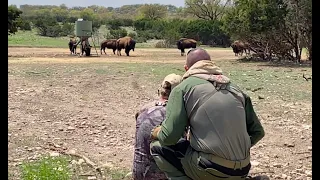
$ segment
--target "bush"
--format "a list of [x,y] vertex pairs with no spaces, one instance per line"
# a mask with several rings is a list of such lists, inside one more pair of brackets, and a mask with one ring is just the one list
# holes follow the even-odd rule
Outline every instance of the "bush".
[[158,41],[155,45],[154,47],[157,48],[167,48],[172,47],[172,44],[171,46],[169,42],[165,40],[160,40],[162,41]]
[[124,29],[117,29],[115,30],[110,30],[110,33],[111,37],[116,39],[119,38],[127,36],[127,31]]
[[134,40],[137,36],[137,34],[135,32],[131,32],[127,35],[133,38]]
[[73,25],[69,23],[64,23],[62,26],[60,36],[63,36],[74,35],[74,25]]

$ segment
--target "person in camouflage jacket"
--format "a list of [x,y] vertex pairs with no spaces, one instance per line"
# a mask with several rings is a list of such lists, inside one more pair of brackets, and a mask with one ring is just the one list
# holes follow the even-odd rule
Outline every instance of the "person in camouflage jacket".
[[[204,49],[196,48],[189,51],[186,58],[185,68],[186,72],[183,76],[183,81],[172,90],[167,105],[166,118],[161,125],[152,130],[152,134],[151,153],[159,169],[166,173],[169,180],[222,180],[226,179],[239,180],[246,180],[251,167],[250,160],[250,148],[264,137],[264,130],[254,110],[250,97],[243,92],[223,74],[221,69],[212,61],[210,56]],[[181,140],[180,138],[188,126],[190,129],[190,140]],[[263,179],[259,177],[253,179]]]
[[155,126],[160,125],[165,118],[166,110],[166,104],[169,96],[172,89],[181,82],[182,77],[178,75],[174,74],[168,74],[164,79],[158,92],[159,96],[160,96],[159,100],[149,103],[143,106],[135,116],[136,120],[136,125],[135,142],[134,149],[133,172],[133,176],[134,180],[162,180],[167,179],[164,173],[160,171],[150,154],[150,142],[151,131]]

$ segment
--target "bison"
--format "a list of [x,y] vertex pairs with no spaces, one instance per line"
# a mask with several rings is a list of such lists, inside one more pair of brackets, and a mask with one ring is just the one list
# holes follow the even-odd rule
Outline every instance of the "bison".
[[136,41],[131,38],[132,37],[127,36],[125,37],[120,38],[116,41],[117,53],[118,57],[120,55],[121,57],[121,49],[125,49],[125,52],[128,57],[129,55],[130,50],[134,51],[135,47]]
[[231,45],[232,48],[234,53],[235,53],[235,56],[238,56],[240,54],[241,57],[243,55],[243,51],[245,51],[246,54],[250,54],[250,50],[251,48],[249,43],[245,42],[244,42],[237,40],[238,41],[234,41]]
[[184,38],[180,38],[177,42],[177,48],[181,50],[181,56],[183,56],[185,52],[185,49],[190,48],[196,48],[197,42],[196,40],[192,39]]
[[85,54],[84,53],[85,51],[86,56],[90,56],[91,52],[91,47],[92,47],[89,43],[88,39],[86,38],[87,39],[82,39],[81,46],[81,55]]
[[68,44],[70,52],[70,54],[76,54],[77,42],[74,38],[70,38],[70,40]]
[[114,54],[115,54],[115,52],[117,48],[116,44],[117,40],[118,39],[109,39],[102,41],[100,45],[100,51],[102,56],[102,49],[106,55],[105,48],[110,49],[112,49]]

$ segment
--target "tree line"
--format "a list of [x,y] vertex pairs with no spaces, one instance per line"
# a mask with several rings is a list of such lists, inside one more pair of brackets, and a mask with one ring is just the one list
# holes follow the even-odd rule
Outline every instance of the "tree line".
[[[170,5],[151,4],[127,5],[117,8],[96,6],[82,7],[73,7],[69,8],[64,5],[56,6],[40,6],[24,5],[19,8],[12,6],[8,6],[8,19],[15,18],[15,11],[19,14],[15,21],[8,21],[8,31],[14,33],[17,29],[26,30],[37,29],[40,35],[54,37],[72,35],[74,32],[74,23],[78,18],[93,21],[93,30],[97,31],[101,25],[106,25],[109,31],[105,38],[118,38],[129,34],[139,42],[144,42],[150,39],[162,39],[166,47],[172,46],[181,37],[193,38],[201,44],[224,47],[229,47],[232,41],[239,40],[250,43],[253,51],[262,59],[270,60],[275,57],[295,61],[300,61],[301,57],[302,48],[307,48],[309,55],[309,60],[312,60],[312,0],[271,0],[267,1],[263,0],[185,0],[185,7],[177,7]],[[135,31],[128,34],[125,27],[132,27]],[[16,29],[12,28],[16,25]]]

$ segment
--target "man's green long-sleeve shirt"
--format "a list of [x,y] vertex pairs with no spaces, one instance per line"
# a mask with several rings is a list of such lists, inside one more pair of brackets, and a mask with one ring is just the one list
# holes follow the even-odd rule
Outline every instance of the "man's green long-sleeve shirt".
[[[211,83],[206,80],[195,77],[189,77],[172,90],[167,105],[166,120],[161,124],[161,129],[158,134],[158,138],[161,144],[166,145],[172,145],[176,144],[178,140],[182,137],[186,128],[189,124],[189,119],[188,114],[192,113],[187,111],[185,99],[186,94],[193,93],[194,87],[202,84]],[[244,98],[245,106],[245,110],[246,128],[251,140],[251,146],[255,145],[256,143],[264,137],[264,130],[254,110],[250,97],[243,93],[242,94]]]

